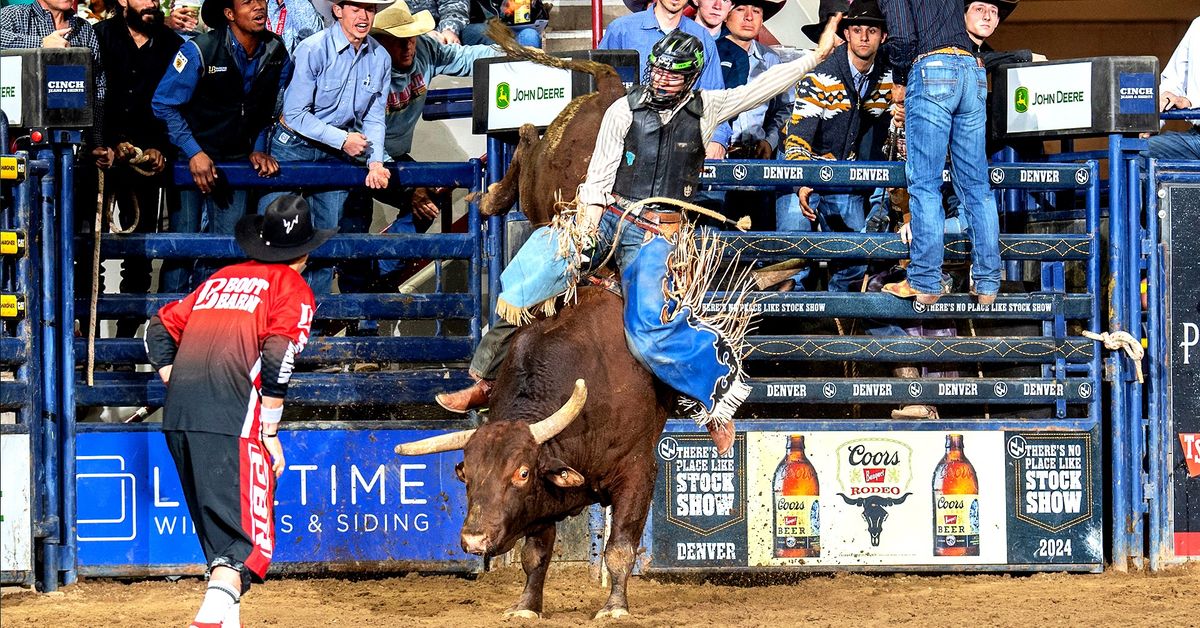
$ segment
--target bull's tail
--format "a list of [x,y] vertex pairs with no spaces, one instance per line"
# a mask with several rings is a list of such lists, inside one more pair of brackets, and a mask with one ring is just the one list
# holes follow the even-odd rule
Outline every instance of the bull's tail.
[[551,67],[582,72],[589,74],[599,79],[608,76],[616,77],[616,71],[609,65],[593,61],[583,60],[569,60],[556,57],[537,49],[523,46],[518,43],[511,29],[497,18],[493,18],[488,21],[487,36],[497,43],[508,56],[518,60],[526,60]]

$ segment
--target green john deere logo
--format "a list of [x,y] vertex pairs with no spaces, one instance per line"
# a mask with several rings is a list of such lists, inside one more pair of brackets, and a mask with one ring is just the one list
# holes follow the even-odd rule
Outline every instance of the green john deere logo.
[[499,109],[505,109],[509,106],[511,97],[510,85],[506,82],[502,82],[497,85],[496,92],[496,107]]
[[1029,92],[1028,88],[1021,86],[1016,89],[1014,97],[1014,108],[1016,112],[1021,113],[1027,112],[1029,108]]

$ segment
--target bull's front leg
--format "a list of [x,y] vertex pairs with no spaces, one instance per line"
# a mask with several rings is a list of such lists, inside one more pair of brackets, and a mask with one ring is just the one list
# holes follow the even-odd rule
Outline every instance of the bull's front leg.
[[543,593],[545,581],[556,537],[556,526],[552,524],[526,537],[522,555],[522,563],[526,576],[526,583],[520,599],[515,605],[505,612],[505,617],[517,617],[533,619],[540,618],[543,606]]
[[637,552],[648,513],[650,497],[653,489],[653,473],[650,480],[636,490],[626,491],[624,495],[614,496],[613,502],[612,527],[605,549],[604,556],[611,583],[610,594],[604,607],[595,615],[594,619],[628,617],[627,585],[629,577],[632,573]]

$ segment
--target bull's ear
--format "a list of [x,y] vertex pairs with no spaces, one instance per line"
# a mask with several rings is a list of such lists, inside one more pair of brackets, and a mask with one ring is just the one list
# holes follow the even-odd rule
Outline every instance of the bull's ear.
[[546,462],[543,473],[545,478],[560,488],[573,488],[581,486],[585,481],[584,476],[560,460],[556,459],[552,459]]
[[455,474],[459,480],[465,483],[466,481],[465,473],[464,468],[464,462],[458,462],[455,467]]

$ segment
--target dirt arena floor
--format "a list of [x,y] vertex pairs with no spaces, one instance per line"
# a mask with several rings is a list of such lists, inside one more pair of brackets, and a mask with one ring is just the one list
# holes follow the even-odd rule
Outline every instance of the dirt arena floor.
[[[1043,574],[1028,576],[817,575],[764,581],[679,582],[637,578],[630,585],[630,601],[634,617],[620,622],[630,626],[720,625],[725,626],[1014,626],[1194,626],[1200,623],[1200,569],[1200,565],[1154,575],[1109,573],[1098,575]],[[587,622],[604,601],[604,592],[590,584],[585,567],[553,567],[547,584],[546,615],[541,621],[503,619],[500,614],[516,599],[524,580],[519,568],[506,568],[471,578],[410,575],[404,577],[356,581],[330,578],[277,580],[255,589],[243,605],[242,619],[246,626],[486,626],[499,625],[576,626]],[[136,582],[88,581],[64,589],[61,594],[45,596],[27,592],[9,593],[0,598],[0,622],[5,628],[21,626],[186,626],[202,593],[202,581],[192,578],[171,583],[161,580]]]

